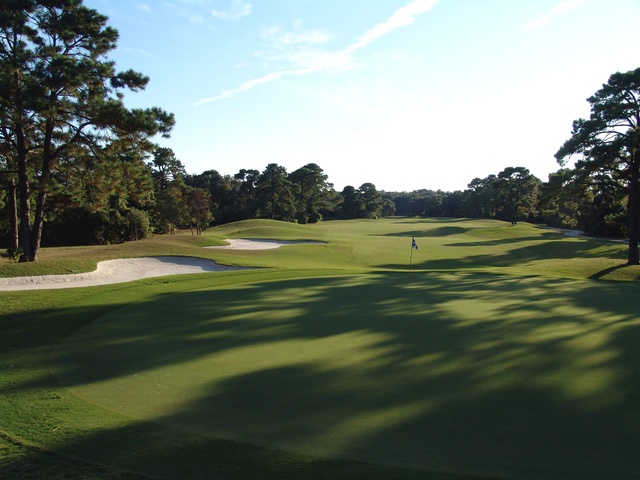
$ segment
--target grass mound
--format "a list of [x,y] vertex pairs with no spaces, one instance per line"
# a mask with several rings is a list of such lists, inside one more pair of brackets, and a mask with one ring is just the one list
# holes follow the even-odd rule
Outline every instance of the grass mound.
[[255,219],[253,220],[246,220],[218,226],[211,230],[211,234],[218,237],[233,238],[253,238],[268,239],[291,240],[316,240],[318,235],[324,235],[325,229],[317,224],[303,225],[287,222]]

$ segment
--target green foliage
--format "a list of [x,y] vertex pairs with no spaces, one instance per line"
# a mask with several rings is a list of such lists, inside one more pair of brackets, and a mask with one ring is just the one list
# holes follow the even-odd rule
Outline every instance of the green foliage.
[[194,189],[190,189],[187,193],[187,203],[191,219],[191,224],[195,223],[198,235],[202,234],[203,229],[205,229],[213,218],[211,212],[211,200],[208,191],[196,188]]
[[[128,109],[124,107],[122,89],[136,91],[145,87],[149,79],[134,71],[116,72],[114,62],[108,60],[107,55],[116,48],[117,31],[107,25],[107,17],[75,0],[63,0],[56,2],[11,2],[3,5],[0,17],[0,114],[0,140],[7,148],[5,154],[12,170],[17,170],[19,191],[20,245],[23,249],[22,261],[37,261],[50,194],[58,197],[58,201],[77,206],[85,197],[89,210],[109,196],[131,187],[121,174],[127,172],[126,161],[139,166],[145,153],[152,149],[150,138],[157,134],[167,137],[174,123],[174,116],[156,107],[147,109]],[[112,162],[118,165],[106,175],[107,167]],[[137,192],[131,192],[132,197],[145,197]]]
[[589,200],[571,179],[572,172],[568,169],[562,169],[549,175],[549,181],[542,185],[540,205],[541,216],[547,225],[558,228],[564,228],[584,230],[584,226],[581,222],[586,216],[585,214],[590,202]]
[[[406,216],[443,217],[450,217],[459,216],[493,218],[489,215],[476,215],[472,212],[464,213],[460,213],[459,200],[455,198],[455,193],[429,190],[425,189],[421,189],[409,192],[384,192],[382,197],[386,200],[390,200],[395,206],[395,215]],[[474,205],[482,205],[482,202],[474,202]]]
[[[243,187],[244,182],[239,178],[228,176],[224,176],[214,170],[208,170],[200,174],[185,176],[185,182],[188,187],[200,190],[206,193],[208,197],[209,209],[210,214],[207,223],[227,223],[241,219],[254,217],[253,202],[251,198],[251,187],[247,185]],[[256,171],[256,175],[260,173]]]
[[152,172],[152,177],[154,181],[157,191],[162,191],[167,189],[171,186],[183,186],[186,173],[185,169],[181,161],[176,157],[174,152],[169,148],[164,147],[162,148],[158,147],[153,152],[153,160],[148,165]]
[[323,218],[322,212],[335,212],[342,200],[333,188],[333,184],[328,182],[328,177],[318,165],[312,163],[306,165],[290,174],[289,178],[296,187],[295,191],[297,211],[296,218],[299,223],[316,223]]
[[363,203],[356,189],[353,186],[349,185],[342,190],[341,194],[343,198],[343,202],[340,209],[340,217],[348,219],[357,218],[361,216],[363,211]]
[[17,248],[9,248],[4,252],[2,253],[2,257],[8,258],[12,261],[17,262],[20,258],[23,253],[22,249],[19,247]]
[[360,186],[358,190],[363,206],[364,218],[375,219],[380,218],[381,216],[383,205],[382,195],[381,194],[372,183],[365,183]]
[[259,216],[266,218],[289,221],[295,218],[296,210],[295,195],[297,188],[294,184],[288,177],[287,172],[285,168],[276,164],[269,164],[257,180],[256,185],[256,193],[258,205]]
[[176,234],[178,226],[189,224],[189,208],[182,188],[172,185],[157,194],[154,212],[155,212],[155,224],[156,232],[174,235]]
[[[629,239],[628,260],[629,265],[640,265],[640,256],[638,248],[640,232],[640,68],[624,73],[618,72],[610,76],[609,81],[588,100],[591,107],[590,119],[579,119],[574,121],[570,139],[565,142],[556,154],[557,161],[564,166],[569,159],[576,159],[574,173],[586,185],[613,189],[619,197],[625,196],[627,200],[628,230]],[[607,217],[611,221],[617,212],[603,212],[602,221]]]
[[127,212],[126,216],[128,231],[127,240],[131,240],[135,241],[144,239],[150,237],[152,234],[149,216],[148,216],[147,212],[136,209],[131,209]]
[[536,220],[538,213],[539,195],[541,182],[524,167],[509,167],[499,173],[492,187],[497,189],[499,193],[496,204],[496,218],[504,220],[515,221],[525,221]]
[[340,210],[340,217],[348,219],[357,218],[376,219],[381,217],[384,205],[383,196],[372,183],[363,183],[357,190],[352,186],[346,186],[341,193],[343,200]]
[[156,148],[154,152],[154,159],[148,165],[151,170],[154,183],[155,200],[154,209],[154,227],[156,232],[174,235],[178,226],[185,226],[190,224],[190,214],[187,196],[187,187],[184,180],[185,174],[184,166],[171,149],[167,148]]
[[147,212],[139,209],[122,207],[114,201],[112,207],[93,212],[80,208],[72,208],[58,214],[55,219],[45,224],[44,237],[44,246],[55,246],[119,244],[128,241],[143,239],[149,237],[151,233],[149,217]]

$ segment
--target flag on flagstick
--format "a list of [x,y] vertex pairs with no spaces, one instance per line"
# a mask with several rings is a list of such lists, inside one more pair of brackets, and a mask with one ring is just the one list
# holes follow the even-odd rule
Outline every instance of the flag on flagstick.
[[412,262],[413,250],[416,249],[417,251],[418,247],[417,242],[416,243],[415,237],[412,237],[411,251],[409,265],[409,272],[411,272],[412,266]]

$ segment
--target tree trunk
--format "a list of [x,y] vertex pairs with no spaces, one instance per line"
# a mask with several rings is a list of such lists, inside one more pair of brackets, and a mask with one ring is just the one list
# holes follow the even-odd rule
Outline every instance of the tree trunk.
[[628,208],[629,222],[629,234],[628,265],[640,265],[640,259],[638,246],[640,222],[640,171],[638,163],[634,158],[631,167],[631,178],[629,188]]
[[47,195],[46,191],[43,189],[38,193],[32,234],[31,253],[31,261],[37,261],[41,242],[44,219],[44,205]]
[[54,121],[50,118],[46,123],[42,156],[42,165],[39,184],[31,241],[31,250],[30,255],[31,261],[37,261],[41,243],[44,219],[45,205],[53,155],[52,150],[52,142],[54,126]]
[[17,187],[13,178],[10,178],[8,185],[8,207],[10,215],[10,229],[9,248],[17,251],[19,244],[18,216],[17,199]]
[[18,171],[19,209],[19,246],[22,250],[19,261],[22,262],[28,262],[32,261],[31,254],[30,205],[30,188],[27,165],[27,156],[26,141],[23,130],[21,125],[17,125],[16,130]]

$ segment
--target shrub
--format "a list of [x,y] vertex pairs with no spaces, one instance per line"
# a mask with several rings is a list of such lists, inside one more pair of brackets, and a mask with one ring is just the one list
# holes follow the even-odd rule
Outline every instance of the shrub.
[[151,226],[149,216],[145,211],[133,208],[126,214],[126,219],[128,223],[128,235],[126,240],[133,241],[151,237]]

